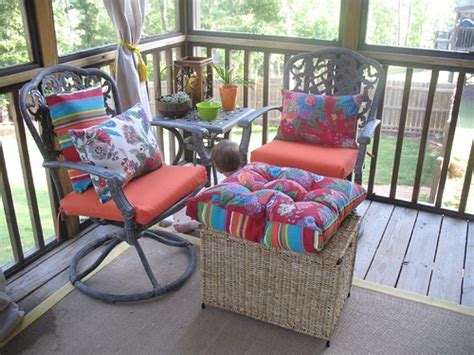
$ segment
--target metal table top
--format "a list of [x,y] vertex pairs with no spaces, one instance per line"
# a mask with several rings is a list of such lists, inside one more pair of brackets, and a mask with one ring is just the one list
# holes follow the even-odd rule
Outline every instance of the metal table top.
[[210,133],[217,134],[221,134],[227,132],[237,125],[239,121],[247,115],[254,111],[254,109],[248,108],[238,108],[234,111],[221,111],[217,119],[210,121],[204,121],[199,119],[199,115],[196,110],[192,110],[184,117],[175,119],[162,116],[164,115],[159,114],[153,118],[153,121],[165,121],[169,123],[177,122],[181,125],[189,125],[189,126],[206,128]]

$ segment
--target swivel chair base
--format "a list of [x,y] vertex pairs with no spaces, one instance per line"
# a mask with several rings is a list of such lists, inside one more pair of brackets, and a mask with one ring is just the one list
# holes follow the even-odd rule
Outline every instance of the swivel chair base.
[[[123,241],[119,238],[109,235],[104,236],[89,243],[78,252],[74,257],[69,268],[69,278],[71,283],[80,291],[92,297],[109,303],[124,302],[133,302],[145,300],[157,297],[177,289],[192,275],[197,263],[197,257],[195,248],[191,243],[169,232],[152,230],[144,230],[132,245],[134,246],[147,275],[153,287],[151,291],[131,294],[115,294],[102,292],[88,286],[81,280],[87,275],[94,271],[116,246]],[[185,271],[175,280],[165,285],[160,285],[153,272],[139,242],[139,237],[147,237],[169,246],[184,248],[188,255],[188,265]],[[102,245],[107,247],[105,249],[89,267],[78,274],[77,267],[81,259],[89,254]]]

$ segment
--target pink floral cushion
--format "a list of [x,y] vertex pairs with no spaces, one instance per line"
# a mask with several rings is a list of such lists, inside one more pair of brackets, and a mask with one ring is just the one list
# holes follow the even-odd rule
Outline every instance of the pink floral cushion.
[[[134,178],[158,168],[162,165],[161,155],[151,127],[149,119],[139,103],[121,114],[99,124],[85,129],[70,130],[69,133],[82,161],[98,166],[123,173],[127,182]],[[91,175],[92,182],[102,204],[111,199],[111,192],[106,180],[95,175]]]
[[205,225],[241,238],[260,243],[272,247],[303,253],[313,253],[322,249],[334,234],[343,220],[367,195],[361,186],[346,180],[324,177],[299,169],[275,167],[264,163],[253,163],[247,165],[226,179],[223,183],[210,188],[188,201],[187,214]]
[[362,103],[363,95],[347,96],[337,96],[315,95],[297,92],[291,92],[286,90],[282,90],[283,106],[281,123],[279,127],[276,139],[291,141],[304,141],[327,146],[347,148],[357,148],[356,139],[357,114]]

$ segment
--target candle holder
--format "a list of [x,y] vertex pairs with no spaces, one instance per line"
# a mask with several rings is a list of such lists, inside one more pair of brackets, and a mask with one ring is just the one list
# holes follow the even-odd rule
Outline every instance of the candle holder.
[[202,57],[183,57],[185,58],[178,59],[174,61],[175,71],[175,92],[182,91],[186,92],[191,98],[194,106],[200,102],[208,100],[213,97],[213,72],[212,64],[213,62],[212,58]]

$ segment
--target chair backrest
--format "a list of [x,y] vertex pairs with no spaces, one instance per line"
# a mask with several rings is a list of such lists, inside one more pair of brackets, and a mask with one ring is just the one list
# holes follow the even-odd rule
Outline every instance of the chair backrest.
[[[32,80],[24,85],[20,91],[19,102],[20,109],[23,119],[27,126],[45,161],[57,160],[62,152],[56,149],[54,128],[51,120],[49,108],[45,99],[45,94],[73,92],[100,84],[103,90],[104,104],[107,114],[113,116],[122,112],[122,108],[117,87],[112,77],[104,71],[94,68],[86,69],[65,65],[56,65],[44,69],[34,76]],[[60,199],[64,195],[57,175],[55,171],[49,170]],[[37,126],[34,122],[38,122]]]
[[343,48],[326,48],[312,53],[303,53],[293,56],[285,65],[284,72],[283,87],[287,90],[319,95],[349,95],[364,94],[365,105],[359,114],[359,127],[363,127],[369,119],[374,119],[378,104],[382,94],[383,88],[380,84],[384,82],[385,74],[380,64],[376,61],[368,58],[355,51]]

